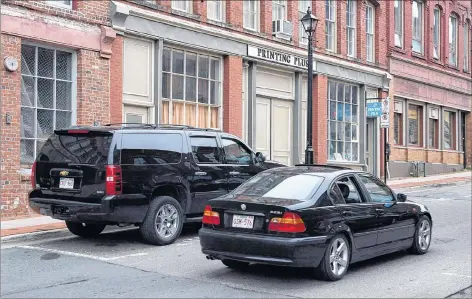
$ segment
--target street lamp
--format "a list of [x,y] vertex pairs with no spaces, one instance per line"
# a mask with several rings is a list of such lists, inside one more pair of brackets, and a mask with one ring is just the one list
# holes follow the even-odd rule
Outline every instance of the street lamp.
[[313,115],[312,117],[313,109],[313,101],[312,97],[313,87],[312,85],[313,81],[313,63],[312,34],[315,32],[318,20],[311,12],[310,6],[308,7],[307,12],[304,17],[300,20],[306,33],[308,38],[308,88],[307,111],[307,141],[305,153],[305,164],[313,164],[314,162],[312,142],[312,133],[313,125],[312,127]]

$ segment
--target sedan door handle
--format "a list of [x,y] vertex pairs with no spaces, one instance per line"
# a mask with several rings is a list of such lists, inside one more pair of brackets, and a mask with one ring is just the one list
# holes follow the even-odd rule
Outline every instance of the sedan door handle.
[[239,175],[240,173],[241,172],[232,171],[228,173],[231,175]]
[[195,172],[195,175],[198,176],[204,176],[208,174],[205,172]]
[[341,215],[346,216],[351,216],[354,214],[350,211],[345,211],[341,213],[343,214]]
[[377,213],[377,214],[381,215],[385,214],[385,211],[382,209],[375,209]]

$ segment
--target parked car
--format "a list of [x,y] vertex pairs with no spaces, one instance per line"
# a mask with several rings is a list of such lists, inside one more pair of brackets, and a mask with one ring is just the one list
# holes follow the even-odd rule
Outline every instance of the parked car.
[[174,242],[180,234],[184,222],[200,221],[205,206],[209,200],[226,194],[257,173],[270,168],[284,166],[279,163],[267,161],[261,153],[255,153],[236,136],[209,129],[199,129],[183,126],[161,125],[112,125],[99,127],[78,127],[55,131],[41,149],[33,166],[32,175],[32,190],[29,195],[29,206],[36,212],[66,221],[67,228],[74,234],[84,237],[96,236],[102,232],[106,225],[138,225],[145,241],[158,245],[166,245]]
[[406,249],[417,254],[426,254],[431,242],[432,219],[428,209],[423,205],[406,200],[406,195],[394,192],[377,178],[368,173],[336,167],[299,165],[299,166],[271,169],[258,174],[227,195],[209,202],[205,209],[203,220],[203,228],[198,231],[202,250],[209,260],[221,260],[227,267],[240,269],[247,267],[251,263],[258,263],[297,267],[310,267],[318,277],[327,280],[339,280],[345,275],[350,264],[382,255]]

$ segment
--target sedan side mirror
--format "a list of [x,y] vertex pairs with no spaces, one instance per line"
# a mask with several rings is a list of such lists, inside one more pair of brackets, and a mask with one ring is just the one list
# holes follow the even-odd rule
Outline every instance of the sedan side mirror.
[[258,152],[257,151],[256,156],[257,161],[262,162],[263,162],[267,159],[266,158],[263,154],[264,153]]
[[407,199],[407,195],[406,195],[402,193],[398,193],[397,196],[397,200],[400,202],[405,202]]

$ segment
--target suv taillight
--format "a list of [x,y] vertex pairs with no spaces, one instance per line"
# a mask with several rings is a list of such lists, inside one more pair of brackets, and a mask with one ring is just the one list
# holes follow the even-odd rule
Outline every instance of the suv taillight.
[[212,211],[212,209],[210,205],[207,205],[204,210],[204,213],[202,221],[203,224],[215,225],[219,225],[220,223],[220,217],[218,212]]
[[32,168],[30,177],[31,181],[31,185],[33,190],[36,189],[36,168],[37,162],[34,162]]
[[122,193],[122,173],[121,168],[120,166],[112,165],[107,165],[106,168],[106,194],[109,195],[118,195]]
[[285,212],[282,217],[275,217],[271,219],[268,229],[270,231],[282,232],[291,233],[298,233],[305,232],[306,228],[303,221],[300,216],[292,212]]

